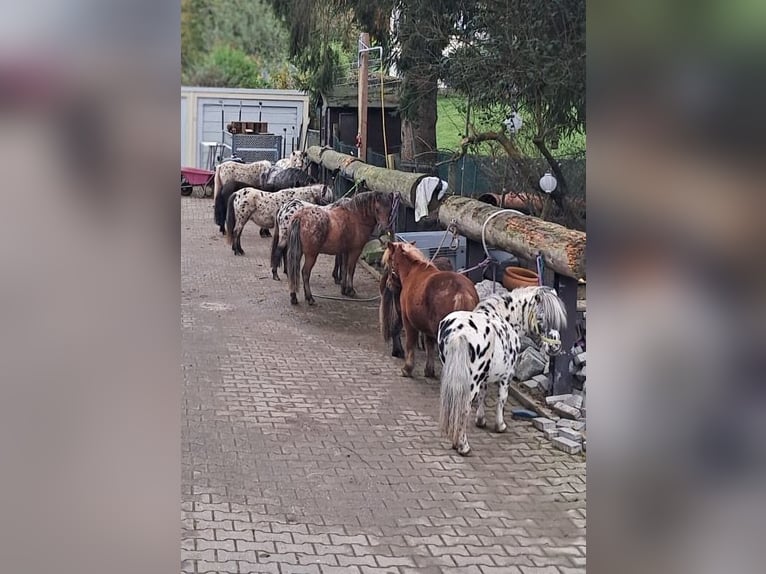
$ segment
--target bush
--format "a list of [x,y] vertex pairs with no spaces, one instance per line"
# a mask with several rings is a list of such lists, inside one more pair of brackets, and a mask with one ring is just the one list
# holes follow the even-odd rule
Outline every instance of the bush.
[[191,85],[214,87],[245,88],[264,88],[269,86],[262,73],[262,67],[259,61],[240,50],[229,46],[217,46],[206,55],[199,64],[193,66],[184,81]]

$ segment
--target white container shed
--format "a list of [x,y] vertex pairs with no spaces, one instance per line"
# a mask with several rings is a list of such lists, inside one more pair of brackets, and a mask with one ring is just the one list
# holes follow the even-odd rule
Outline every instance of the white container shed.
[[224,134],[225,127],[230,121],[259,122],[268,122],[268,132],[284,137],[284,155],[289,155],[305,138],[309,120],[309,97],[306,93],[295,90],[210,88],[206,87],[181,87],[181,166],[206,168],[208,160],[208,143],[225,143]]

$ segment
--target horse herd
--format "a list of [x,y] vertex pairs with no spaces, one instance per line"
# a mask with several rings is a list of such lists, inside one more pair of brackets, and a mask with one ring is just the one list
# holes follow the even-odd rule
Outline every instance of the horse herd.
[[[384,340],[393,340],[392,356],[404,358],[402,376],[412,377],[417,340],[421,337],[426,351],[425,377],[436,378],[435,357],[437,348],[442,363],[440,409],[440,427],[458,453],[465,456],[471,451],[466,432],[472,402],[478,397],[475,425],[486,426],[485,405],[488,384],[499,384],[494,430],[505,432],[503,411],[521,347],[520,336],[525,335],[550,356],[561,350],[559,331],[567,325],[566,310],[555,290],[545,286],[521,288],[480,301],[472,280],[447,265],[435,265],[413,243],[388,241],[383,256],[383,272],[380,283],[379,321]],[[333,202],[333,189],[313,181],[304,170],[305,155],[295,152],[286,167],[276,167],[267,162],[221,164],[216,170],[214,198],[215,221],[237,255],[244,254],[240,241],[243,226],[251,219],[264,230],[274,229],[271,248],[272,278],[279,281],[278,266],[283,263],[288,280],[291,305],[298,304],[297,290],[302,279],[304,298],[309,305],[315,304],[310,285],[311,272],[320,253],[336,255],[333,276],[343,295],[354,298],[353,275],[363,247],[376,230],[393,236],[397,204],[394,194],[368,190]],[[401,330],[406,335],[403,349],[400,338]]]

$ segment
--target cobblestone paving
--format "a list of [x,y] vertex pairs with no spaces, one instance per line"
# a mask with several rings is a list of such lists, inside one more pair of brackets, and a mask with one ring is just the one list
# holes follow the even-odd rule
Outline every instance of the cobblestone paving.
[[[182,198],[182,297],[184,398],[182,436],[182,571],[242,573],[400,573],[412,572],[562,574],[585,571],[585,460],[554,450],[529,423],[510,420],[506,434],[471,428],[472,457],[460,458],[438,433],[438,382],[423,379],[423,354],[417,356],[415,380],[399,377],[400,361],[391,357],[377,332],[377,303],[319,300],[315,308],[290,306],[286,283],[271,280],[268,261],[269,240],[259,238],[254,224],[247,225],[241,241],[247,256],[235,257],[213,226],[211,199]],[[330,276],[332,259],[322,255],[311,279],[315,294],[340,295]],[[361,267],[355,282],[361,298],[377,295],[377,284]]]

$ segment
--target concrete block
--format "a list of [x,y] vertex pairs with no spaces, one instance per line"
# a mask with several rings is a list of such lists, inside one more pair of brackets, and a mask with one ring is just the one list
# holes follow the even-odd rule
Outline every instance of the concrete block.
[[520,385],[522,390],[525,391],[533,391],[537,389],[538,389],[538,382],[533,379],[529,379],[531,380],[526,380],[521,382]]
[[573,395],[569,392],[568,394],[548,396],[545,400],[547,405],[552,405],[558,402],[564,402]]
[[557,437],[559,433],[559,429],[557,428],[548,428],[550,429],[545,429],[544,428],[543,433],[546,439],[551,440],[556,437]]
[[542,430],[556,428],[556,424],[553,420],[543,417],[538,417],[532,420],[533,424],[537,429]]
[[586,352],[582,352],[577,354],[574,356],[574,363],[578,366],[587,364],[586,363]]
[[552,407],[553,410],[563,418],[575,420],[579,419],[581,415],[581,410],[571,406],[566,403],[562,402],[556,402]]
[[583,439],[582,434],[570,428],[564,427],[559,427],[558,430],[558,436],[565,438],[577,443],[581,443]]
[[530,347],[536,348],[533,341],[528,337],[526,336],[521,336],[520,339],[520,348],[522,351],[527,348]]
[[578,410],[582,407],[583,403],[583,397],[577,394],[573,394],[567,398],[562,401]]
[[578,443],[560,436],[556,437],[552,440],[554,446],[558,449],[568,453],[569,454],[576,454],[582,451],[582,445]]
[[552,381],[550,377],[545,375],[537,375],[539,376],[535,379],[538,384],[538,388],[541,393],[545,395],[551,390],[552,386]]
[[545,367],[548,363],[547,357],[539,351],[532,347],[527,347],[521,354],[517,363],[515,375],[519,380],[528,380],[539,374],[543,373]]

